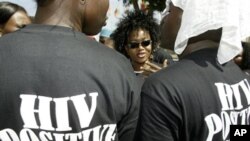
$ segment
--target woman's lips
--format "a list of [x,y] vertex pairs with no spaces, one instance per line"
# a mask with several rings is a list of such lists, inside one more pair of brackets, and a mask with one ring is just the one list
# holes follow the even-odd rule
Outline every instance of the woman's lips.
[[138,53],[137,56],[139,58],[144,58],[146,55],[146,53],[142,52],[140,53]]

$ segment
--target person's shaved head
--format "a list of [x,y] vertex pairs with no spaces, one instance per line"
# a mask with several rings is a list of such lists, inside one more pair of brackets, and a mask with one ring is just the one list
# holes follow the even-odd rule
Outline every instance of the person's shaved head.
[[103,25],[105,25],[106,18],[106,14],[109,6],[109,1],[107,0],[36,0],[38,7],[34,22],[40,24],[59,25],[73,28],[74,30],[82,32],[88,35],[94,35],[100,32],[101,29]]

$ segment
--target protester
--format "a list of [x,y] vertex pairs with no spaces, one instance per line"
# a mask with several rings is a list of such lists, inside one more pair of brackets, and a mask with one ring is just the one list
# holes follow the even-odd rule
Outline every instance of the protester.
[[230,125],[249,125],[250,92],[248,76],[234,63],[233,58],[242,51],[241,40],[250,35],[250,17],[249,0],[239,0],[235,1],[221,0],[172,0],[173,5],[170,5],[170,13],[165,20],[165,40],[169,49],[175,49],[176,53],[180,54],[180,61],[152,75],[146,79],[142,89],[142,102],[138,132],[138,140],[145,141],[226,141],[230,140]]
[[99,140],[128,141],[132,141],[137,123],[140,100],[140,89],[137,78],[134,73],[129,61],[118,53],[87,37],[97,34],[101,29],[105,21],[106,14],[108,7],[108,0],[37,0],[38,7],[34,23],[23,28],[13,33],[0,38],[0,116],[0,141],[7,141],[13,140],[18,141],[36,141],[40,140],[63,141],[95,141]]
[[159,34],[159,26],[156,22],[156,21],[151,14],[143,13],[145,12],[137,10],[135,11],[131,11],[125,16],[121,20],[118,24],[117,28],[113,33],[111,36],[113,39],[115,43],[115,47],[117,51],[121,53],[128,58],[129,58],[134,69],[135,73],[142,74],[146,76],[161,69],[161,67],[153,63],[151,59],[152,51],[157,47],[159,39],[158,40]]
[[0,2],[0,36],[1,36],[8,33],[13,32],[31,23],[31,20],[28,15],[26,11],[23,7],[13,3],[9,2]]

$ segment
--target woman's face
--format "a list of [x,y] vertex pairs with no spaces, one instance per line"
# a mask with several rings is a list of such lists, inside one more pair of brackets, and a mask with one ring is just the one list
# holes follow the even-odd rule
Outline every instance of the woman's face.
[[31,23],[31,20],[25,12],[21,11],[17,11],[17,12],[13,14],[7,22],[8,23],[5,23],[2,27],[2,35],[13,32],[25,26],[26,25]]
[[131,32],[128,38],[128,43],[126,47],[126,51],[128,55],[132,62],[132,64],[143,64],[148,60],[149,60],[152,50],[152,43],[150,35],[148,31],[142,29],[138,29]]

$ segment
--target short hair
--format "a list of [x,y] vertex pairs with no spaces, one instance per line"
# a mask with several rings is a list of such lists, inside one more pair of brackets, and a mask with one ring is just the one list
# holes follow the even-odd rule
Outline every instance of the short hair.
[[136,10],[134,11],[130,11],[124,16],[123,17],[117,25],[117,27],[111,35],[111,37],[114,41],[114,44],[117,51],[123,54],[127,57],[129,58],[125,49],[126,45],[128,41],[129,36],[131,32],[138,29],[142,29],[148,31],[152,41],[152,50],[157,47],[159,39],[159,26],[156,20],[156,19],[153,18],[153,14],[151,13],[146,13],[140,10]]
[[10,18],[12,15],[18,11],[22,11],[26,13],[27,13],[25,9],[23,7],[13,3],[9,2],[0,2],[0,24],[2,25],[6,23]]

